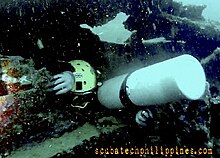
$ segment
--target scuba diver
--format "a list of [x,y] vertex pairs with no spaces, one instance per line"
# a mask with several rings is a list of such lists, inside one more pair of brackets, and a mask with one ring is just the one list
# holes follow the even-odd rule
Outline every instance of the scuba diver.
[[83,108],[87,106],[87,105],[96,94],[97,87],[100,86],[100,82],[97,82],[97,73],[93,67],[87,62],[83,60],[73,60],[68,63],[72,66],[72,71],[65,71],[61,73],[54,75],[50,81],[48,85],[48,92],[56,93],[54,94],[56,95],[63,96],[61,95],[66,94],[70,92],[74,94],[72,102],[73,100],[75,103],[74,107]]
[[73,72],[69,71],[65,71],[59,74],[53,76],[53,78],[49,84],[50,89],[48,90],[52,91],[56,91],[56,95],[67,93],[67,92],[72,91],[75,93],[80,94],[86,94],[91,92],[96,86],[96,76],[95,71],[88,62],[81,60],[74,60],[69,62],[73,68],[74,70]]

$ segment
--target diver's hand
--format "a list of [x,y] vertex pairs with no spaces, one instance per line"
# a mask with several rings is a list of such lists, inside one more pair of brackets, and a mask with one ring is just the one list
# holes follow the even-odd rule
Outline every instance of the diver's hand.
[[143,128],[143,127],[147,127],[147,123],[148,119],[153,118],[152,113],[148,110],[144,111],[146,110],[143,110],[139,111],[136,115],[135,121],[136,121],[139,126]]
[[75,79],[75,78],[71,71],[65,71],[65,72],[58,74],[54,76],[53,77],[52,81],[50,82],[48,86],[50,87],[49,91],[57,91],[56,94],[57,95],[66,93],[73,89],[75,84],[74,85]]

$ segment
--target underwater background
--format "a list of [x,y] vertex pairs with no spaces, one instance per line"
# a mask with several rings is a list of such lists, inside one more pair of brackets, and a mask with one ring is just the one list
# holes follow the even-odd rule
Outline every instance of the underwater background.
[[207,19],[216,20],[214,21],[219,21],[220,19],[220,17],[218,15],[218,9],[219,1],[217,0],[210,1],[206,0],[196,0],[192,1],[188,0],[177,0],[175,1],[183,3],[183,5],[190,5],[188,4],[195,5],[205,5],[207,6],[205,10],[203,11],[202,15]]
[[[154,149],[154,153],[143,154],[139,151],[135,154],[125,154],[118,156],[139,157],[162,157],[166,156],[189,157],[220,157],[220,131],[218,121],[220,117],[220,87],[219,83],[220,77],[220,16],[218,12],[219,1],[215,0],[210,1],[148,0],[55,0],[5,0],[0,2],[0,61],[1,65],[0,90],[0,149],[1,157],[13,157],[18,158],[33,157],[114,157],[116,150],[136,148],[136,149],[156,147],[163,148],[164,153],[156,154]],[[141,128],[135,121],[136,113],[144,107],[109,109],[98,102],[96,90],[92,95],[78,96],[71,92],[58,96],[47,92],[47,84],[53,75],[70,69],[65,63],[75,59],[86,60],[97,72],[97,81],[101,82],[121,75],[183,54],[190,54],[200,61],[204,69],[209,86],[209,93],[204,100],[191,101],[186,99],[161,105],[152,105],[145,107],[154,112],[154,117],[148,123],[147,128]],[[172,153],[170,149],[175,148],[191,148],[196,151],[202,148],[204,153],[200,155],[194,152],[189,154],[180,154]],[[5,73],[12,78],[19,79],[19,84],[4,79]],[[212,149],[212,154],[208,154],[207,149]],[[111,154],[112,149],[114,149],[114,154]]]

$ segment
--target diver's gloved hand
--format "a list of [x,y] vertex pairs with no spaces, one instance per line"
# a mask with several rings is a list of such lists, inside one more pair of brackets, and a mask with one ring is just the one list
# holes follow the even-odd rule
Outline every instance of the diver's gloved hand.
[[48,88],[49,86],[49,91],[56,91],[56,95],[63,94],[68,92],[74,88],[75,77],[74,76],[71,71],[65,71],[65,72],[58,74],[54,76],[53,77],[52,81],[49,83]]
[[143,127],[147,127],[147,124],[148,120],[153,118],[153,116],[151,112],[149,111],[151,110],[148,110],[144,111],[146,110],[143,110],[139,111],[136,115],[135,121],[136,121],[139,126],[143,128]]

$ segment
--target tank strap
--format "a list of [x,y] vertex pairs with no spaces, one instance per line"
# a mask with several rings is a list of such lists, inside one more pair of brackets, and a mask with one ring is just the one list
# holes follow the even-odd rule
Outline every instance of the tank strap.
[[127,75],[124,80],[121,86],[119,96],[121,102],[125,107],[131,109],[129,108],[133,108],[137,106],[137,105],[134,104],[130,99],[128,95],[129,95],[127,92],[127,87],[126,83],[127,85],[127,81],[128,77],[132,74],[131,73]]

